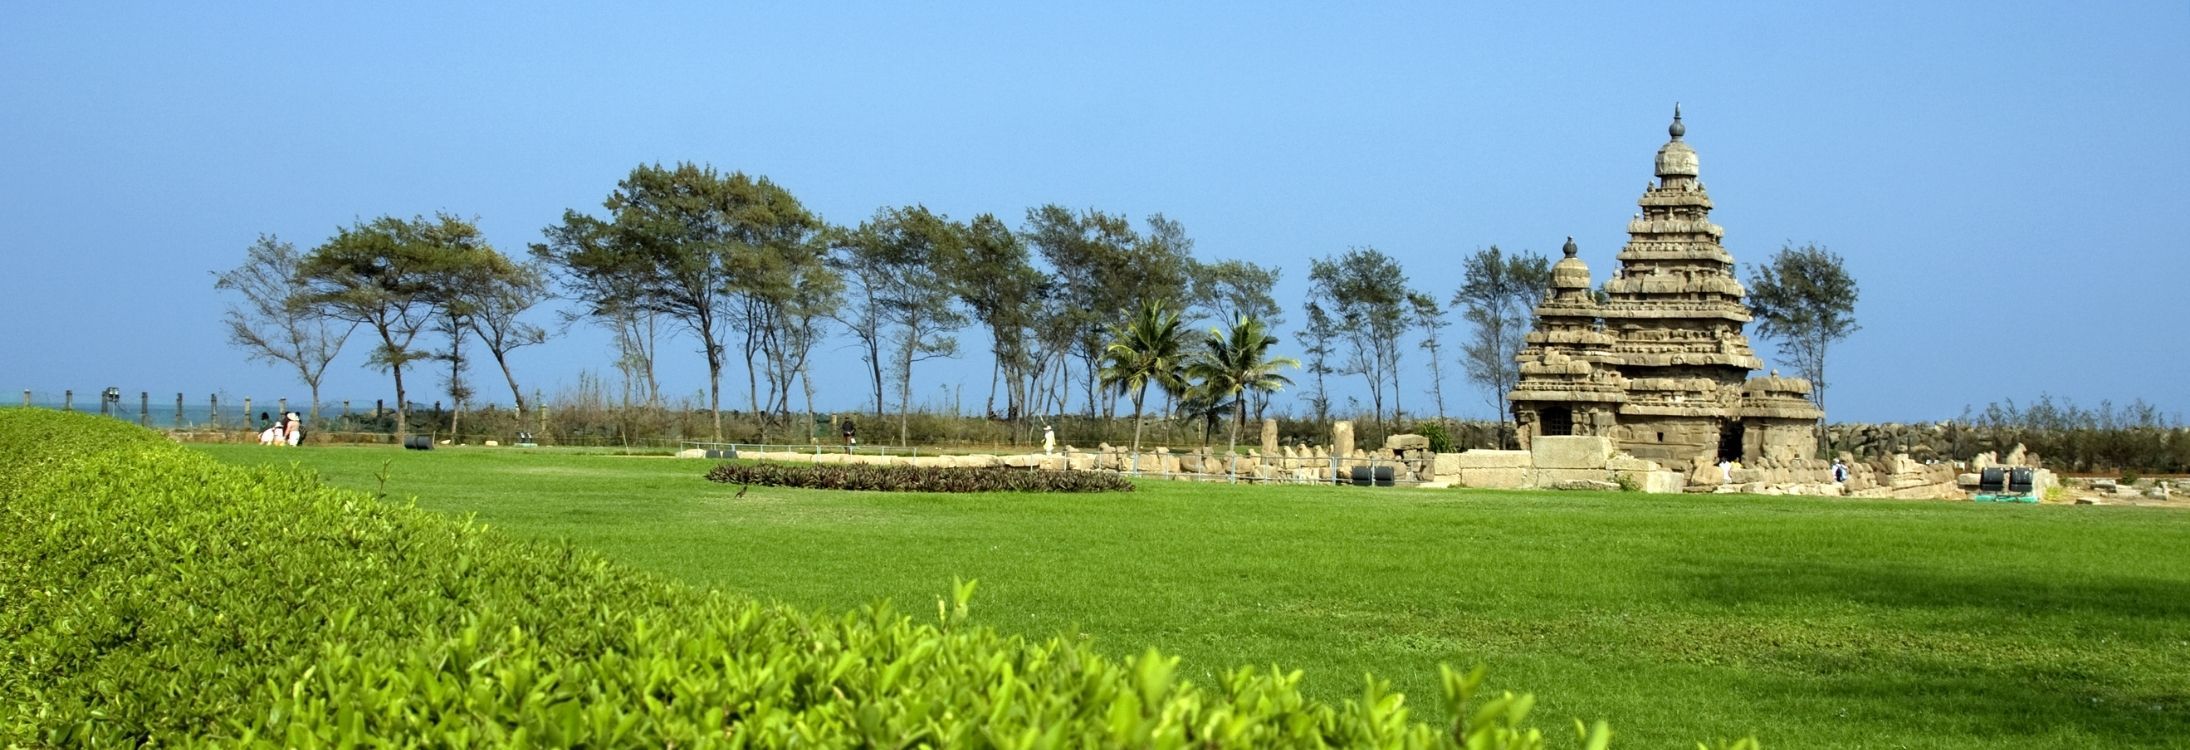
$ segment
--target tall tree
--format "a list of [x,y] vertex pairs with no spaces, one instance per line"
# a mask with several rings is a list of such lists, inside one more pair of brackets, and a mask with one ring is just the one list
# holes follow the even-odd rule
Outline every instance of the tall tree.
[[993,214],[980,214],[965,227],[963,239],[945,255],[944,271],[958,297],[989,334],[994,366],[987,413],[995,415],[996,381],[1004,383],[1005,395],[1004,418],[1017,425],[1027,413],[1030,381],[1038,348],[1032,337],[1036,317],[1041,308],[1041,299],[1048,291],[1048,277],[1033,266],[1026,244]]
[[358,324],[329,318],[317,307],[306,303],[309,290],[298,274],[304,258],[291,243],[263,233],[247,251],[243,264],[216,275],[215,289],[237,292],[243,298],[240,304],[230,304],[224,317],[231,343],[244,350],[250,359],[289,365],[310,391],[310,419],[316,423],[319,415],[319,388],[326,368]]
[[1310,273],[1311,295],[1328,308],[1339,336],[1347,342],[1347,356],[1340,372],[1362,375],[1369,388],[1374,419],[1383,424],[1386,387],[1390,385],[1395,416],[1398,411],[1398,383],[1401,336],[1408,326],[1407,290],[1403,282],[1405,275],[1395,259],[1372,248],[1355,248],[1338,257],[1312,260]]
[[[793,382],[803,382],[811,351],[821,338],[820,321],[836,307],[843,284],[829,263],[823,225],[786,192],[765,196],[765,203],[746,208],[740,220],[741,228],[728,256],[731,323],[742,334],[740,350],[747,369],[750,400],[766,443],[770,424],[788,422]],[[813,437],[809,420],[808,437]]]
[[1338,325],[1318,299],[1312,295],[1303,307],[1308,320],[1303,332],[1304,352],[1307,356],[1306,370],[1315,378],[1315,389],[1309,397],[1310,407],[1318,422],[1329,421],[1331,405],[1326,377],[1337,372],[1329,361],[1336,353],[1336,343],[1340,335]]
[[1789,243],[1764,264],[1750,268],[1747,302],[1757,322],[1757,335],[1772,340],[1797,374],[1811,381],[1813,399],[1820,409],[1824,408],[1826,387],[1825,366],[1828,347],[1861,329],[1853,313],[1860,293],[1856,281],[1847,273],[1840,255],[1812,244],[1797,248]]
[[650,407],[660,407],[660,390],[655,367],[662,317],[654,308],[639,304],[643,288],[637,268],[621,270],[610,267],[613,263],[638,261],[637,254],[614,255],[600,249],[596,233],[606,230],[602,223],[585,216],[572,223],[566,213],[566,223],[545,229],[549,242],[531,244],[530,251],[537,264],[558,281],[559,296],[577,303],[577,309],[563,312],[560,316],[564,327],[586,319],[610,329],[617,351],[615,366],[625,379],[624,407],[632,406],[631,391],[635,385],[642,392],[640,401]]
[[1505,400],[1519,379],[1517,358],[1525,340],[1533,307],[1542,298],[1550,280],[1550,262],[1543,256],[1525,251],[1508,255],[1495,245],[1472,253],[1463,260],[1463,282],[1452,298],[1452,304],[1461,309],[1463,318],[1474,326],[1474,335],[1463,345],[1462,360],[1468,379],[1487,389],[1489,403],[1495,407],[1502,422],[1513,418]]
[[441,378],[441,383],[450,398],[450,434],[453,439],[459,439],[462,413],[466,404],[474,394],[466,375],[469,362],[464,350],[464,341],[470,336],[471,314],[466,303],[452,299],[439,306],[430,326],[431,330],[445,339],[446,348],[432,353],[432,357],[446,364],[448,368]]
[[336,235],[306,256],[298,272],[308,289],[301,300],[327,317],[371,327],[381,340],[368,363],[392,373],[396,392],[396,432],[399,437],[407,436],[407,393],[403,379],[405,365],[431,354],[415,350],[416,338],[440,309],[450,272],[491,249],[473,223],[444,213],[431,218],[418,217],[408,220],[384,217],[338,229]]
[[1186,368],[1186,375],[1198,381],[1199,391],[1211,397],[1213,404],[1227,398],[1231,400],[1233,415],[1230,437],[1230,450],[1237,452],[1237,439],[1245,423],[1247,394],[1258,391],[1275,392],[1292,383],[1278,371],[1284,367],[1300,368],[1300,361],[1290,357],[1272,357],[1269,352],[1280,340],[1268,333],[1260,319],[1238,315],[1228,328],[1210,328],[1199,351]]
[[545,343],[547,333],[542,327],[518,318],[545,300],[548,294],[545,272],[537,263],[516,263],[500,257],[497,262],[488,267],[478,287],[469,290],[470,306],[469,327],[487,348],[511,389],[518,422],[523,425],[528,403],[509,363],[509,354],[518,348]]
[[1283,311],[1275,300],[1274,288],[1282,273],[1278,266],[1264,267],[1249,261],[1234,259],[1224,259],[1206,263],[1194,262],[1191,269],[1192,305],[1189,310],[1200,319],[1227,323],[1243,316],[1260,320],[1267,329],[1284,324]]
[[1181,224],[1160,214],[1149,216],[1147,234],[1137,232],[1127,218],[1093,210],[1076,213],[1053,204],[1029,210],[1022,234],[1052,268],[1067,310],[1076,324],[1075,354],[1083,364],[1089,414],[1097,411],[1096,373],[1107,346],[1110,318],[1122,311],[1136,310],[1155,302],[1174,310],[1181,309],[1188,286],[1192,243]]
[[878,418],[886,413],[884,399],[884,369],[885,319],[893,278],[883,250],[879,223],[887,220],[887,209],[877,211],[876,217],[854,229],[836,228],[828,235],[831,246],[830,262],[845,284],[845,304],[839,305],[831,315],[852,335],[865,369],[873,402],[872,414]]
[[1167,309],[1161,302],[1152,302],[1143,306],[1132,319],[1112,326],[1098,376],[1103,385],[1125,395],[1132,401],[1135,428],[1133,449],[1138,452],[1143,431],[1142,419],[1147,388],[1152,384],[1174,397],[1187,387],[1184,375],[1186,336],[1183,324],[1177,313]]
[[1419,345],[1428,353],[1432,379],[1432,392],[1441,424],[1447,417],[1445,402],[1442,392],[1442,374],[1441,331],[1448,325],[1443,311],[1436,298],[1420,292],[1409,292],[1408,297],[1412,325],[1423,332],[1423,339]]
[[549,241],[536,251],[569,275],[588,279],[581,286],[623,295],[615,303],[660,315],[697,337],[709,371],[709,402],[714,440],[722,440],[721,375],[726,362],[728,327],[733,318],[733,296],[739,294],[740,257],[818,228],[818,222],[785,190],[764,177],[750,177],[741,172],[723,174],[708,166],[681,163],[669,169],[656,164],[636,167],[602,203],[610,218],[604,220],[567,210],[561,225],[544,230]]
[[920,206],[883,209],[840,242],[836,263],[847,270],[854,287],[852,313],[854,334],[867,347],[879,393],[884,356],[898,387],[900,444],[908,443],[912,372],[917,361],[956,355],[956,338],[950,334],[964,324],[964,315],[956,308],[954,291],[940,270],[959,249],[966,229]]
[[[1225,259],[1207,263],[1190,261],[1191,297],[1190,316],[1220,324],[1245,316],[1261,321],[1266,329],[1274,329],[1284,323],[1283,310],[1275,301],[1274,288],[1281,275],[1281,268],[1261,266],[1245,260]],[[1270,400],[1271,392],[1251,390],[1246,393],[1254,417],[1260,419]]]

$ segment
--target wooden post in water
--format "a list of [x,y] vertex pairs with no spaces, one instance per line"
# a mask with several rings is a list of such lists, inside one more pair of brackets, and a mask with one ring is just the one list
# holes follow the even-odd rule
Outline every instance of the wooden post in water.
[[64,411],[73,411],[73,392],[71,388],[70,390],[64,390]]
[[175,415],[174,426],[178,428],[184,426],[184,394],[178,391],[175,403]]
[[150,427],[149,416],[149,392],[140,391],[140,416],[139,418],[140,426],[146,427]]

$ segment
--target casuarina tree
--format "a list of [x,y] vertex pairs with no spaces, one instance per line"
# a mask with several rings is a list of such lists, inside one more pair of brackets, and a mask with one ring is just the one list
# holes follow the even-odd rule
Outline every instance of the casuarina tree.
[[1856,281],[1847,273],[1841,256],[1813,244],[1797,248],[1789,243],[1764,264],[1751,267],[1747,283],[1747,302],[1757,323],[1755,330],[1759,336],[1773,341],[1794,372],[1812,382],[1812,400],[1823,409],[1827,384],[1825,369],[1828,347],[1861,329],[1853,315],[1859,292]]
[[1452,304],[1462,310],[1462,317],[1474,327],[1474,335],[1463,344],[1462,361],[1467,378],[1485,389],[1501,420],[1512,419],[1505,399],[1519,379],[1517,358],[1524,343],[1533,306],[1540,301],[1550,281],[1550,264],[1547,258],[1527,251],[1508,255],[1494,245],[1463,258],[1463,283],[1452,298]]
[[248,250],[245,261],[234,269],[217,274],[215,289],[236,292],[244,299],[229,306],[224,319],[231,343],[245,350],[250,359],[281,363],[293,368],[311,395],[310,419],[318,420],[319,387],[326,368],[359,324],[330,317],[319,307],[307,303],[308,288],[298,274],[304,258],[292,244],[271,235],[262,235]]

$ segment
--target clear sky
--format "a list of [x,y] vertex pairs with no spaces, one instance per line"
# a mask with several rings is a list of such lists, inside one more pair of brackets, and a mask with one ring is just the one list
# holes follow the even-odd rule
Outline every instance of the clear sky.
[[[1399,259],[1413,288],[1450,296],[1460,255],[1491,244],[1553,255],[1571,234],[1600,282],[1609,272],[1677,100],[1736,259],[1757,263],[1787,242],[1821,244],[1841,254],[1861,285],[1860,331],[1830,354],[1833,420],[1900,421],[1953,417],[1967,405],[2048,393],[2087,405],[2142,397],[2177,415],[2190,412],[2190,254],[2183,251],[2190,194],[2190,2],[2081,4],[1965,3],[1332,3],[822,4],[360,4],[5,4],[0,22],[0,393],[123,390],[271,399],[305,394],[284,369],[249,362],[223,339],[212,272],[234,266],[260,232],[312,247],[355,219],[442,211],[475,217],[498,248],[517,255],[567,208],[592,210],[634,164],[691,161],[772,177],[832,222],[855,223],[881,206],[920,203],[962,219],[992,211],[1016,225],[1028,207],[1047,203],[1182,220],[1203,259],[1237,257],[1283,267],[1279,296],[1297,324],[1308,260],[1370,245]],[[582,326],[516,355],[519,379],[552,395],[613,359],[604,334]],[[986,342],[969,332],[961,361],[917,370],[916,400],[960,387],[968,405],[987,396]],[[866,396],[851,349],[830,347],[819,364],[820,408],[855,408]],[[356,341],[327,377],[328,399],[393,397]],[[672,394],[704,390],[705,366],[691,342],[665,345],[660,373]],[[1451,369],[1447,402],[1457,415],[1489,417],[1493,408]],[[1424,355],[1408,352],[1406,406],[1428,409]]]

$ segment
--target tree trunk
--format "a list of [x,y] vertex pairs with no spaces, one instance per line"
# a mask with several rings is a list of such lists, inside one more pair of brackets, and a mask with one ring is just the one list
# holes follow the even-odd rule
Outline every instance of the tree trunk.
[[408,436],[407,429],[407,399],[403,382],[402,367],[399,363],[391,366],[393,374],[396,393],[397,406],[396,411],[396,435],[399,441]]
[[722,420],[719,406],[720,402],[720,380],[722,365],[721,349],[714,340],[713,335],[703,335],[703,346],[706,351],[709,369],[710,393],[710,407],[712,422],[712,441],[719,443],[723,441]]
[[1139,452],[1142,433],[1142,424],[1141,420],[1142,406],[1145,396],[1145,385],[1142,390],[1136,392],[1132,400],[1134,407],[1134,420],[1135,428],[1133,444],[1133,449],[1135,453]]
[[[523,418],[526,408],[526,403],[519,386],[506,360],[506,351],[490,349],[501,369],[509,386],[512,390],[517,416],[518,424],[523,425]],[[626,399],[628,405],[628,392]]]
[[918,343],[918,329],[908,329],[906,337],[907,341],[904,349],[899,355],[899,398],[900,447],[909,447],[909,403],[912,359]]
[[1235,419],[1231,428],[1228,451],[1237,455],[1237,437],[1245,420],[1245,406],[1244,399],[1247,393],[1243,392],[1235,398]]

